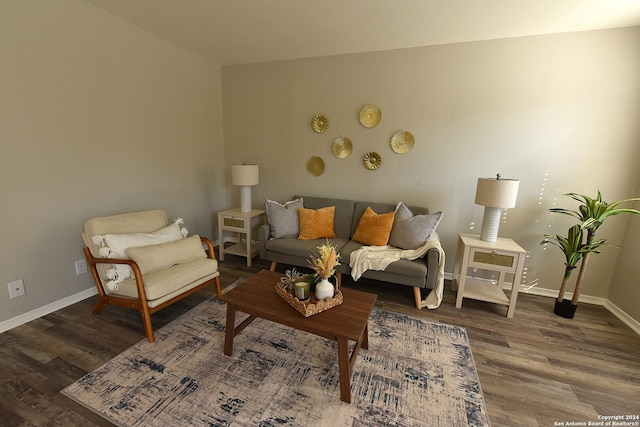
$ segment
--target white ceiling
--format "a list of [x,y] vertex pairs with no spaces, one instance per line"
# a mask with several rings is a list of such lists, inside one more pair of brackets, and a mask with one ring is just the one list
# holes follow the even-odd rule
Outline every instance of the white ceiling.
[[633,26],[640,26],[640,0],[314,0],[84,0],[158,36],[212,60],[221,65],[226,65],[415,47],[459,42]]

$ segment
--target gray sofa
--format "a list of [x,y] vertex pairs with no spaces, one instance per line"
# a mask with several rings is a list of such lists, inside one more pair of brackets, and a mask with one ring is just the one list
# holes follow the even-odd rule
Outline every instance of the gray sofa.
[[[340,254],[340,265],[337,269],[337,280],[339,286],[342,273],[351,274],[349,263],[351,253],[364,245],[351,239],[365,210],[369,206],[378,214],[392,211],[396,208],[395,204],[364,202],[340,199],[304,196],[294,196],[294,199],[302,197],[305,208],[318,209],[329,206],[335,206],[334,228],[336,237],[328,239],[337,249]],[[413,260],[401,259],[388,265],[384,271],[367,270],[363,273],[363,277],[406,286],[413,287],[416,306],[419,310],[423,307],[421,289],[434,289],[437,285],[441,251],[434,249],[429,249],[424,257]],[[258,231],[260,257],[271,262],[271,270],[274,271],[278,263],[302,267],[308,267],[309,254],[317,251],[317,247],[327,239],[307,240],[300,240],[296,237],[272,238],[270,224],[261,225]],[[414,215],[429,214],[428,208],[408,206]]]

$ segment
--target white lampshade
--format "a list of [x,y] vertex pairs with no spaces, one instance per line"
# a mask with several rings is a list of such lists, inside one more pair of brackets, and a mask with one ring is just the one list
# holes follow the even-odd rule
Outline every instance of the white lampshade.
[[512,208],[516,206],[516,202],[519,185],[519,181],[512,179],[503,179],[498,176],[497,178],[478,178],[475,200],[475,204],[491,207],[508,208]]
[[499,226],[502,208],[512,208],[516,206],[517,195],[520,181],[512,179],[502,179],[498,174],[496,178],[478,178],[475,201],[476,204],[485,206],[483,221],[480,238],[481,240],[489,242],[496,242]]
[[232,167],[232,184],[238,186],[251,186],[259,184],[259,168],[257,164],[233,164]]
[[257,164],[234,164],[232,167],[232,184],[240,187],[241,204],[240,208],[241,212],[251,212],[251,186],[259,184],[259,168]]

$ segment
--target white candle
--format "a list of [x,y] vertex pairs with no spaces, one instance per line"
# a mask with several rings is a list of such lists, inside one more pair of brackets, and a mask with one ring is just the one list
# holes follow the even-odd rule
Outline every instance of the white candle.
[[298,282],[294,284],[294,294],[296,298],[301,301],[305,301],[309,299],[310,293],[310,284],[307,282]]

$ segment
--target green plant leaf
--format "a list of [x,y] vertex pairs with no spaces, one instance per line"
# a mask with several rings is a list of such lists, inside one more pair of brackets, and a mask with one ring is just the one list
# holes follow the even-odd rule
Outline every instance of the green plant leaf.
[[[572,226],[567,232],[567,237],[560,236],[544,235],[545,239],[540,244],[550,243],[562,250],[565,256],[565,274],[558,298],[562,298],[567,278],[580,260],[582,261],[572,300],[576,305],[579,297],[582,279],[586,268],[589,253],[600,253],[601,246],[617,246],[609,244],[603,239],[596,239],[595,234],[598,228],[604,223],[607,218],[624,213],[640,214],[639,210],[628,208],[618,208],[622,203],[640,201],[640,198],[630,198],[614,202],[610,204],[602,200],[602,195],[599,189],[596,198],[592,198],[576,193],[566,193],[567,196],[581,203],[576,210],[561,208],[553,208],[549,209],[551,213],[557,213],[574,217],[581,223]],[[584,230],[587,231],[585,240]]]

